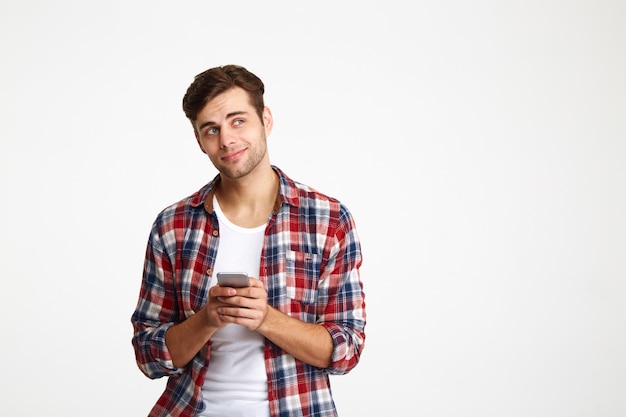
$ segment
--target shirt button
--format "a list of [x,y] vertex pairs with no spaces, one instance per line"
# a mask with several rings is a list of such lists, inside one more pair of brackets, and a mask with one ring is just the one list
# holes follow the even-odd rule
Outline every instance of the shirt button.
[[210,268],[206,270],[206,274],[209,276],[213,275],[212,274],[212,270]]
[[219,231],[215,229],[212,231],[212,235],[215,237],[217,237],[219,235]]

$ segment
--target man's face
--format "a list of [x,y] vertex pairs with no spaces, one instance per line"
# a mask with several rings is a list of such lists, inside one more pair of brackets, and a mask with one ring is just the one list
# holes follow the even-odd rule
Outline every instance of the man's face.
[[267,157],[267,146],[266,139],[271,131],[272,123],[271,111],[266,107],[263,112],[263,121],[259,117],[254,108],[249,102],[248,94],[243,89],[235,87],[214,98],[205,105],[198,114],[195,124],[197,140],[203,152],[207,154],[212,162],[219,172],[229,178],[235,179],[243,177],[255,169],[263,159]]

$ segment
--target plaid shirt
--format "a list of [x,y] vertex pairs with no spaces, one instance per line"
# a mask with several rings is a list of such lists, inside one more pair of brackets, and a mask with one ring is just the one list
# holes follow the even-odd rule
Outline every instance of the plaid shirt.
[[[265,338],[265,361],[268,378],[268,396],[271,416],[337,416],[329,385],[329,375],[345,374],[357,365],[364,346],[366,317],[363,287],[360,278],[361,248],[352,216],[341,203],[289,178],[278,167],[273,167],[280,179],[280,191],[266,230],[259,277],[265,283],[269,304],[278,310],[299,320],[324,326],[332,337],[334,348],[330,367],[323,369],[309,365],[295,358]],[[203,407],[201,388],[210,358],[209,342],[185,367],[175,368],[165,342],[165,332],[172,325],[182,322],[204,306],[208,297],[208,287],[219,244],[219,226],[212,205],[212,197],[219,175],[196,193],[165,209],[155,219],[148,242],[139,299],[131,320],[134,332],[132,340],[138,366],[145,375],[153,379],[168,376],[166,388],[148,416],[195,416]]]

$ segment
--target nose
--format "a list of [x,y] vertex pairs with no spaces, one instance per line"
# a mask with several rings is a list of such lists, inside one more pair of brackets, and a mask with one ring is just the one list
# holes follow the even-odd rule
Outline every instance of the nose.
[[222,148],[226,148],[232,145],[236,140],[236,136],[233,129],[227,127],[221,129],[219,138],[220,142],[220,147]]

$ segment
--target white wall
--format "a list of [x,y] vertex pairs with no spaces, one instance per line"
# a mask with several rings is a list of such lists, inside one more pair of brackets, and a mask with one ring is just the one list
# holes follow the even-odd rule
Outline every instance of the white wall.
[[626,58],[625,2],[603,0],[569,1],[320,1],[312,3],[263,1],[4,1],[0,6],[0,244],[2,264],[1,341],[3,414],[13,416],[145,416],[165,383],[146,379],[134,365],[129,319],[138,295],[144,250],[150,226],[159,209],[195,191],[216,173],[198,148],[179,104],[195,73],[228,62],[244,65],[264,79],[276,127],[270,139],[270,158],[290,175],[344,201],[355,215],[363,245],[368,314],[367,341],[361,364],[349,375],[332,378],[341,417],[375,416],[578,417],[626,415]]

